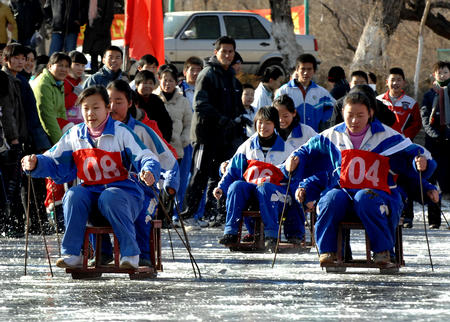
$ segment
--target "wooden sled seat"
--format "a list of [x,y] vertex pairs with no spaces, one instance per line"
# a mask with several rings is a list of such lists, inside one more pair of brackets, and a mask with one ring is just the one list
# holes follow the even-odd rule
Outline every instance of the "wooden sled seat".
[[[370,241],[363,225],[361,222],[341,222],[338,227],[337,246],[337,261],[333,263],[325,263],[321,264],[322,267],[326,267],[326,272],[345,272],[347,267],[374,268],[379,268],[381,273],[394,273],[398,272],[400,267],[405,266],[403,254],[402,227],[402,219],[396,229],[394,250],[395,254],[395,267],[387,268],[374,263],[372,259],[371,252]],[[364,230],[365,234],[365,258],[361,259],[354,259],[346,258],[344,251],[346,240],[345,241],[346,232],[350,232],[352,230]]]
[[[264,229],[264,225],[261,218],[259,211],[252,210],[242,211],[242,219],[239,226],[237,243],[231,246],[230,247],[230,251],[253,252],[265,252]],[[304,240],[301,245],[296,244],[285,241],[280,241],[278,248],[278,253],[297,253],[308,252],[310,249],[310,247],[306,241]],[[244,218],[252,218],[254,221],[254,237],[253,241],[245,242],[241,240]]]
[[[86,227],[83,246],[83,263],[81,268],[67,268],[66,273],[72,274],[72,279],[82,279],[97,278],[101,277],[103,273],[122,273],[129,274],[130,279],[144,279],[155,278],[157,275],[157,271],[162,271],[163,269],[161,258],[161,230],[162,224],[160,220],[153,220],[151,230],[149,244],[150,242],[150,260],[153,266],[141,266],[137,269],[123,269],[119,268],[120,250],[118,240],[111,227]],[[101,265],[99,261],[102,253],[101,246],[102,238],[102,234],[112,234],[114,241],[114,264]],[[96,262],[95,262],[94,266],[88,266],[88,259],[92,251],[91,245],[89,239],[90,234],[94,234],[96,238],[95,257]]]

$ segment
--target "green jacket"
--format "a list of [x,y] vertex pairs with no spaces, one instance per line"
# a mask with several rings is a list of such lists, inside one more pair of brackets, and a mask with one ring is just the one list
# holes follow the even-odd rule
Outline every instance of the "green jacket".
[[48,70],[44,69],[42,73],[32,82],[32,87],[36,101],[39,117],[44,130],[50,138],[52,144],[54,144],[60,139],[63,134],[57,121],[57,118],[67,119],[64,98],[64,87],[62,82],[61,85],[57,85],[56,81]]

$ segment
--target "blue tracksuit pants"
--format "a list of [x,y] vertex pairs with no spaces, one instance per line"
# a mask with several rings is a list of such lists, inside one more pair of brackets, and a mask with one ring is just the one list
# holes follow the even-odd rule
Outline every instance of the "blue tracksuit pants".
[[[231,184],[228,190],[227,198],[226,202],[227,214],[225,229],[223,234],[237,234],[242,217],[242,212],[247,209],[249,200],[253,195],[257,198],[259,205],[262,220],[264,224],[264,231],[265,237],[277,238],[278,234],[278,219],[279,215],[282,211],[286,186],[279,186],[269,183],[264,183],[260,185],[256,185],[242,180],[238,180]],[[298,207],[288,207],[287,218],[285,222],[285,233],[286,237],[302,237],[304,233],[304,222],[303,213],[298,213]],[[246,226],[251,234],[253,230],[252,225]]]
[[140,251],[136,239],[135,227],[134,223],[139,214],[144,206],[144,201],[139,198],[128,193],[122,189],[114,187],[107,188],[100,193],[92,192],[88,186],[77,185],[68,190],[63,199],[63,206],[66,230],[62,242],[62,253],[70,255],[79,255],[83,244],[85,229],[89,218],[89,214],[94,210],[98,209],[103,216],[109,221],[118,239],[122,256],[132,256],[140,254]]
[[337,231],[339,223],[352,214],[358,216],[366,229],[370,242],[372,250],[376,253],[387,250],[392,250],[395,243],[395,229],[399,221],[402,205],[401,199],[399,194],[395,192],[389,194],[383,191],[377,190],[365,189],[359,190],[353,189],[345,190],[336,188],[329,191],[319,200],[317,208],[318,216],[315,228],[316,239],[320,253],[333,252],[337,252]]

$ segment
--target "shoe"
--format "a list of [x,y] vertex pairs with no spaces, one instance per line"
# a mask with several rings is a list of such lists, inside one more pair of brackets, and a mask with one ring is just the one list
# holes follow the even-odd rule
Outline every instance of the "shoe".
[[254,235],[252,234],[246,234],[242,239],[243,242],[253,242],[254,240]]
[[145,266],[152,267],[153,265],[151,261],[149,260],[151,259],[140,258],[139,261],[139,266]]
[[413,219],[408,218],[404,218],[403,227],[404,228],[412,228],[413,226]]
[[[111,263],[114,259],[113,255],[111,254],[101,254],[100,262],[99,266],[105,266]],[[95,266],[96,257],[95,259],[95,257],[89,260],[88,261],[88,266],[91,267]]]
[[219,243],[227,247],[231,245],[236,244],[238,240],[238,236],[237,235],[229,234],[225,234],[219,241]]
[[199,224],[196,219],[192,218],[188,218],[190,219],[186,219],[184,222],[185,227],[190,230],[200,230],[201,228]]
[[332,252],[328,252],[330,253],[324,253],[320,254],[319,259],[320,264],[331,263],[335,262],[337,260],[337,256],[336,253]]
[[214,220],[210,222],[210,227],[219,227],[225,224],[226,219],[226,215],[222,214],[218,214],[214,219]]
[[191,215],[186,209],[184,212],[183,210],[180,214],[179,212],[179,217],[181,217],[183,219],[188,219],[192,217],[192,213]]
[[270,237],[266,237],[265,240],[265,250],[268,251],[272,252],[274,251],[277,244],[277,238]]
[[122,269],[137,269],[139,266],[139,255],[134,255],[136,256],[124,256],[121,258],[119,267]]
[[82,265],[82,261],[83,257],[80,255],[72,255],[66,258],[61,258],[56,261],[56,266],[62,268],[70,268],[79,267]]
[[435,230],[440,228],[440,225],[436,224],[430,224],[429,227],[429,229],[431,229]]
[[296,245],[302,245],[304,240],[300,238],[296,237],[291,237],[287,239],[288,243],[290,243]]
[[201,219],[194,219],[194,220],[201,228],[205,228],[209,227],[209,223]]
[[181,224],[179,219],[173,219],[173,226],[177,228],[181,228]]
[[390,266],[395,265],[391,262],[390,253],[387,249],[386,251],[378,252],[379,253],[374,253],[373,258],[374,263],[383,266]]

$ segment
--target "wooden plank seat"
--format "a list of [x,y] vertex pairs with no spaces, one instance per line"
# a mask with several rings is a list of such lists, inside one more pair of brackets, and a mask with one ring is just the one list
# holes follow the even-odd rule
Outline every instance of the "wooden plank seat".
[[[403,252],[402,229],[403,222],[401,219],[396,229],[395,244],[394,250],[395,254],[395,267],[387,268],[375,263],[372,259],[371,252],[370,241],[363,225],[361,222],[341,222],[338,227],[337,246],[337,261],[333,263],[324,263],[320,266],[325,267],[327,272],[345,272],[347,267],[372,268],[379,268],[381,273],[394,273],[398,272],[400,267],[405,266],[405,260],[404,262]],[[351,230],[364,230],[365,238],[365,258],[359,259],[347,258],[350,256],[345,256],[343,249],[348,241],[346,241],[346,236],[349,236]]]
[[[229,247],[230,251],[253,252],[265,252],[264,231],[264,225],[261,218],[259,211],[253,210],[242,211],[242,219],[239,226],[238,234],[238,238],[237,243]],[[301,245],[290,243],[286,241],[282,241],[279,243],[278,252],[283,253],[296,253],[309,252],[311,247],[312,242],[307,243],[304,239]],[[254,221],[254,240],[246,242],[242,241],[242,229],[244,221],[244,218],[252,218]]]
[[[141,266],[137,269],[121,269],[119,266],[120,250],[117,238],[113,231],[112,227],[96,227],[88,226],[85,231],[83,247],[83,265],[79,268],[66,268],[66,273],[72,274],[72,279],[84,279],[97,278],[101,277],[103,273],[122,273],[129,274],[130,279],[144,279],[155,278],[157,275],[157,271],[162,271],[163,269],[161,258],[161,230],[162,224],[160,220],[153,220],[150,235],[150,260],[152,264],[151,266]],[[101,248],[102,234],[112,234],[114,242],[114,264],[102,265],[99,261],[102,252]],[[95,258],[95,262],[94,266],[88,266],[89,255],[92,255],[92,247],[89,240],[90,233],[96,236]]]

